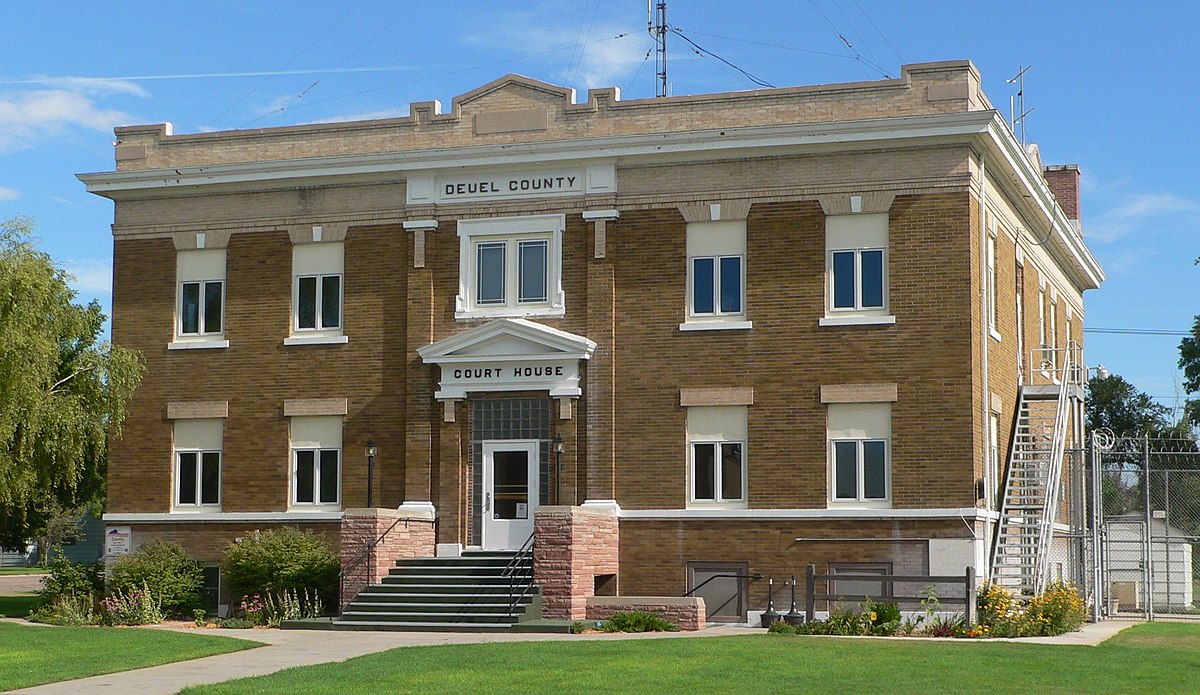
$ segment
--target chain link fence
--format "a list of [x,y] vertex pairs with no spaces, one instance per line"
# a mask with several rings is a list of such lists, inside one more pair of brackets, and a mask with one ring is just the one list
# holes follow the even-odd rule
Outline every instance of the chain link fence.
[[1096,600],[1099,615],[1145,619],[1179,619],[1200,621],[1200,447],[1191,439],[1116,438],[1102,431],[1093,433],[1091,455],[1092,486],[1089,504],[1084,505],[1089,533],[1081,534],[1080,552],[1090,595]]

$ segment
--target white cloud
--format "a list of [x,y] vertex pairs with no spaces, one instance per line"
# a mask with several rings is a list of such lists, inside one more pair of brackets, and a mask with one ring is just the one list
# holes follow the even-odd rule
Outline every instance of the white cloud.
[[150,96],[145,89],[135,82],[127,79],[107,77],[46,76],[38,76],[30,81],[73,92],[78,92],[94,94],[126,94],[144,97]]
[[1102,212],[1091,222],[1085,220],[1084,231],[1086,236],[1102,243],[1114,242],[1136,230],[1143,229],[1148,232],[1155,232],[1165,228],[1174,229],[1182,225],[1194,225],[1200,221],[1200,203],[1169,192],[1145,192],[1111,196],[1117,204]]
[[74,277],[71,286],[83,296],[108,295],[112,288],[112,259],[106,258],[84,258],[65,261],[64,268]]
[[391,109],[375,111],[345,114],[331,116],[303,123],[304,124],[316,124],[385,119],[404,117],[408,115],[408,109]]
[[18,199],[22,195],[20,191],[10,188],[0,186],[0,201],[9,201]]
[[118,125],[130,122],[130,116],[120,111],[98,108],[90,98],[80,93],[64,90],[39,90],[19,93],[12,96],[0,97],[0,153],[31,147],[35,142],[51,137],[71,128],[79,127],[105,132]]
[[649,40],[644,32],[631,31],[631,27],[604,22],[591,25],[582,33],[578,24],[555,23],[561,13],[561,7],[554,6],[541,11],[533,10],[490,17],[486,31],[468,35],[465,39],[469,43],[504,50],[525,52],[532,46],[543,47],[542,60],[548,64],[550,79],[589,89],[616,86],[632,75],[644,60]]

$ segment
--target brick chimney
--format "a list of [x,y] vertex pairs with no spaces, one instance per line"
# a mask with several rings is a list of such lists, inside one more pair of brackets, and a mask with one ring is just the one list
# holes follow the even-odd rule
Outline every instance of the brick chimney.
[[1043,174],[1044,178],[1060,206],[1068,219],[1077,223],[1077,228],[1080,217],[1080,173],[1078,165],[1071,164],[1067,165],[1043,166]]

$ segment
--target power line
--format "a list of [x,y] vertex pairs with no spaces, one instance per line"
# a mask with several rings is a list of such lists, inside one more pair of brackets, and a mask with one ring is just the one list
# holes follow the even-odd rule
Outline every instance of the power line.
[[692,47],[693,51],[699,55],[711,57],[735,70],[756,85],[767,88],[775,88],[774,85],[752,74],[722,57],[700,46],[687,36],[678,27],[670,26],[670,31],[680,37]]
[[1128,328],[1105,328],[1095,327],[1091,328],[1085,327],[1082,332],[1088,333],[1127,335],[1175,336],[1191,336],[1192,332],[1188,331]]

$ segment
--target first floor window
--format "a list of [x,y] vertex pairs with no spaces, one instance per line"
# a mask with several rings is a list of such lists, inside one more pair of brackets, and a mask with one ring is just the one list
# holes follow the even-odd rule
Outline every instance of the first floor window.
[[870,506],[885,505],[890,502],[891,477],[890,462],[891,428],[891,402],[878,403],[833,403],[828,406],[829,499],[831,503]]
[[880,439],[833,440],[834,480],[834,499],[841,501],[885,500],[887,496],[887,441]]
[[837,310],[854,310],[881,309],[885,307],[884,286],[884,249],[832,250],[830,257],[832,309]]
[[220,463],[221,453],[217,451],[180,451],[176,453],[177,465],[176,506],[215,506],[220,504]]
[[693,500],[700,502],[718,502],[743,501],[745,497],[743,488],[744,466],[744,442],[692,442],[693,475]]
[[745,506],[747,499],[747,457],[746,450],[748,409],[744,406],[688,406],[687,413],[688,503],[699,506],[718,505]]
[[297,277],[297,330],[323,330],[340,328],[341,322],[341,275],[319,275]]
[[339,503],[340,479],[340,451],[336,449],[308,449],[295,451],[295,480],[294,487],[296,504],[327,505],[335,505]]
[[700,315],[740,314],[743,310],[742,304],[743,290],[743,257],[739,255],[735,256],[700,257],[692,259],[692,315]]
[[218,334],[222,332],[223,292],[223,281],[217,280],[208,281],[182,282],[180,292],[180,322],[179,331],[181,335],[199,335]]

